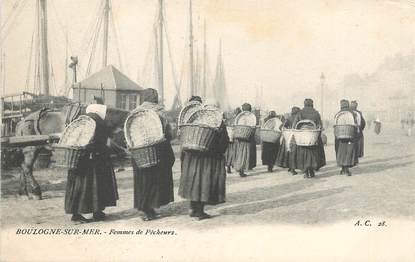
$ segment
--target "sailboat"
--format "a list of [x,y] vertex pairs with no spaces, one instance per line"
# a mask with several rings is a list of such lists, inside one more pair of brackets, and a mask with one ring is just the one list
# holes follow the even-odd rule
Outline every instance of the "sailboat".
[[[52,95],[51,81],[54,85],[53,70],[49,60],[48,35],[48,23],[47,0],[36,0],[36,22],[31,44],[31,49],[26,84],[26,90],[29,90],[29,76],[31,72],[32,55],[35,57],[33,79],[33,92],[26,91],[19,93],[5,95],[5,76],[6,78],[4,56],[2,56],[2,69],[3,73],[2,80],[2,95],[1,99],[2,119],[3,128],[2,129],[2,135],[13,135],[16,124],[21,118],[26,116],[31,113],[45,107],[60,108],[71,101],[65,96]],[[5,41],[13,25],[14,20],[10,19],[13,21],[2,25],[2,30],[5,34],[0,38],[1,44]],[[24,4],[16,6],[15,12],[20,12],[24,8]],[[19,13],[15,14],[14,13],[9,16],[16,19]]]

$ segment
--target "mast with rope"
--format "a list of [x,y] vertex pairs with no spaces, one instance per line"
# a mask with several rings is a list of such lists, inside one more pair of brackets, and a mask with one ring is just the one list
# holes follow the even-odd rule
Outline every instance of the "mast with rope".
[[207,52],[206,33],[206,19],[204,22],[203,41],[203,73],[202,86],[202,90],[200,94],[203,98],[206,98],[207,80]]
[[40,71],[40,94],[47,96],[49,96],[49,65],[47,35],[48,37],[47,24],[47,0],[38,0],[39,10],[39,38],[40,50],[39,48],[40,54],[40,63],[39,67]]
[[108,39],[109,23],[109,19],[110,5],[109,0],[103,0],[105,1],[104,12],[104,16],[103,20],[104,25],[103,32],[103,40],[102,67],[103,68],[107,66],[108,46]]
[[213,94],[215,99],[219,104],[220,108],[222,108],[222,110],[229,110],[230,108],[226,87],[225,73],[223,60],[222,51],[222,40],[220,40],[219,43],[219,48],[216,67],[215,78],[213,85]]
[[[88,61],[84,76],[85,77],[89,76],[92,72],[96,69],[100,70],[108,65],[110,44],[109,39],[114,39],[116,51],[118,56],[118,61],[121,71],[124,71],[120,49],[119,45],[116,25],[112,10],[113,8],[111,0],[101,0],[98,9],[96,16],[92,21],[91,25],[86,33],[87,37],[84,38],[86,43],[85,47],[81,49],[88,51],[81,56],[80,60],[86,55]],[[98,51],[102,51],[102,60],[95,60],[95,56]],[[98,44],[98,40],[102,38],[102,45]],[[98,50],[101,46],[102,46],[102,50]],[[78,68],[83,71],[81,67]]]
[[195,94],[194,83],[194,64],[193,57],[193,32],[192,13],[192,0],[189,0],[189,80],[190,96],[191,96]]
[[158,41],[159,39],[158,52],[158,59],[159,57],[158,66],[158,79],[159,83],[158,88],[159,86],[158,91],[160,98],[160,102],[163,106],[164,102],[164,66],[163,61],[164,63],[163,52],[164,47],[163,44],[163,25],[164,21],[163,16],[163,0],[159,0],[159,28],[159,34]]
[[325,81],[325,77],[324,73],[321,73],[320,80],[320,86],[321,84],[320,91],[320,108],[321,120],[324,121],[324,91]]

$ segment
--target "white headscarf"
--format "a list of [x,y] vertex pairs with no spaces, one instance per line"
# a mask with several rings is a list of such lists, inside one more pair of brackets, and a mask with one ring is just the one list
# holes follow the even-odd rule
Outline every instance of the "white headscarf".
[[97,114],[100,118],[104,120],[106,115],[107,107],[106,105],[98,104],[91,104],[87,106],[86,111],[87,115],[89,113],[93,113]]

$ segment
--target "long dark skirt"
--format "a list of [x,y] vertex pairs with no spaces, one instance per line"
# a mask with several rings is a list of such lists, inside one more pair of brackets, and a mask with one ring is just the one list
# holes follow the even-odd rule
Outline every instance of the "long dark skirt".
[[357,154],[359,158],[363,157],[364,155],[364,137],[362,133],[358,138],[357,141]]
[[320,136],[318,140],[319,159],[319,162],[317,170],[322,167],[326,165],[326,160],[324,146],[321,136]]
[[226,166],[234,166],[235,156],[235,143],[231,142],[228,145],[227,149],[225,153],[225,160]]
[[257,162],[257,158],[256,141],[254,137],[250,142],[250,150],[249,165],[248,169],[254,169],[252,168],[256,167]]
[[69,214],[74,214],[91,213],[101,211],[110,206],[115,206],[118,199],[118,193],[115,175],[110,158],[106,155],[101,155],[89,160],[89,156],[84,158],[77,169],[71,170],[68,171],[65,199],[65,212]]
[[132,160],[133,171],[134,175],[134,207],[144,211],[148,208],[158,208],[169,203],[174,201],[172,167],[175,159],[172,149],[169,143],[166,143],[163,152],[164,153],[159,164],[155,166],[147,168],[138,168],[134,160]]
[[279,149],[280,146],[279,143],[271,143],[263,142],[262,145],[262,155],[261,153],[262,163],[263,165],[272,166],[274,166],[276,161],[277,156]]
[[226,182],[225,160],[223,156],[216,156],[208,155],[196,152],[188,152],[184,151],[181,167],[181,173],[179,191],[180,196],[191,201],[203,202],[212,205],[220,204],[225,202]]
[[287,150],[286,146],[286,142],[284,138],[283,138],[277,155],[276,164],[277,166],[285,168],[297,169],[296,159],[296,155],[297,147],[294,141],[293,140],[290,146],[290,150]]
[[358,162],[357,141],[337,140],[337,138],[335,142],[336,146],[336,158],[337,164],[338,166],[351,167],[355,166]]
[[237,171],[245,171],[251,168],[252,164],[252,160],[250,160],[254,157],[250,155],[252,155],[251,145],[252,143],[248,141],[239,140],[235,140],[234,144],[235,148],[235,157],[234,166]]
[[326,162],[324,148],[321,138],[320,137],[316,146],[297,146],[296,155],[296,162],[297,168],[304,171],[308,169],[310,169],[317,170],[326,165]]

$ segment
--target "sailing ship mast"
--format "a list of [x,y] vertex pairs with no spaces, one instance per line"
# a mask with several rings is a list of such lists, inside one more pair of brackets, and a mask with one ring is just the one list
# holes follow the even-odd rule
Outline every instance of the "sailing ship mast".
[[190,92],[190,96],[195,95],[194,80],[194,70],[193,51],[193,32],[192,13],[192,0],[189,0],[189,78],[190,84],[189,82]]
[[325,81],[325,77],[324,73],[321,73],[320,80],[320,104],[321,102],[320,108],[321,120],[324,120],[324,91]]
[[164,105],[164,68],[163,61],[164,63],[163,52],[163,47],[164,49],[163,40],[163,25],[164,21],[163,16],[163,0],[159,0],[159,20],[158,18],[159,26],[159,35],[158,39],[159,41],[158,60],[159,58],[158,65],[158,76],[159,86],[158,91],[160,98],[160,103]]
[[104,19],[103,42],[102,64],[102,68],[103,68],[107,66],[108,48],[108,41],[109,23],[109,19],[110,5],[109,0],[105,0],[104,13]]
[[40,72],[40,94],[47,96],[49,96],[49,68],[48,49],[47,36],[48,38],[47,21],[47,0],[38,0],[39,16],[38,15],[39,28],[40,60],[39,70]]
[[203,98],[206,98],[207,80],[207,53],[206,34],[206,19],[204,22],[203,41],[203,73],[202,86],[202,90],[200,94]]

